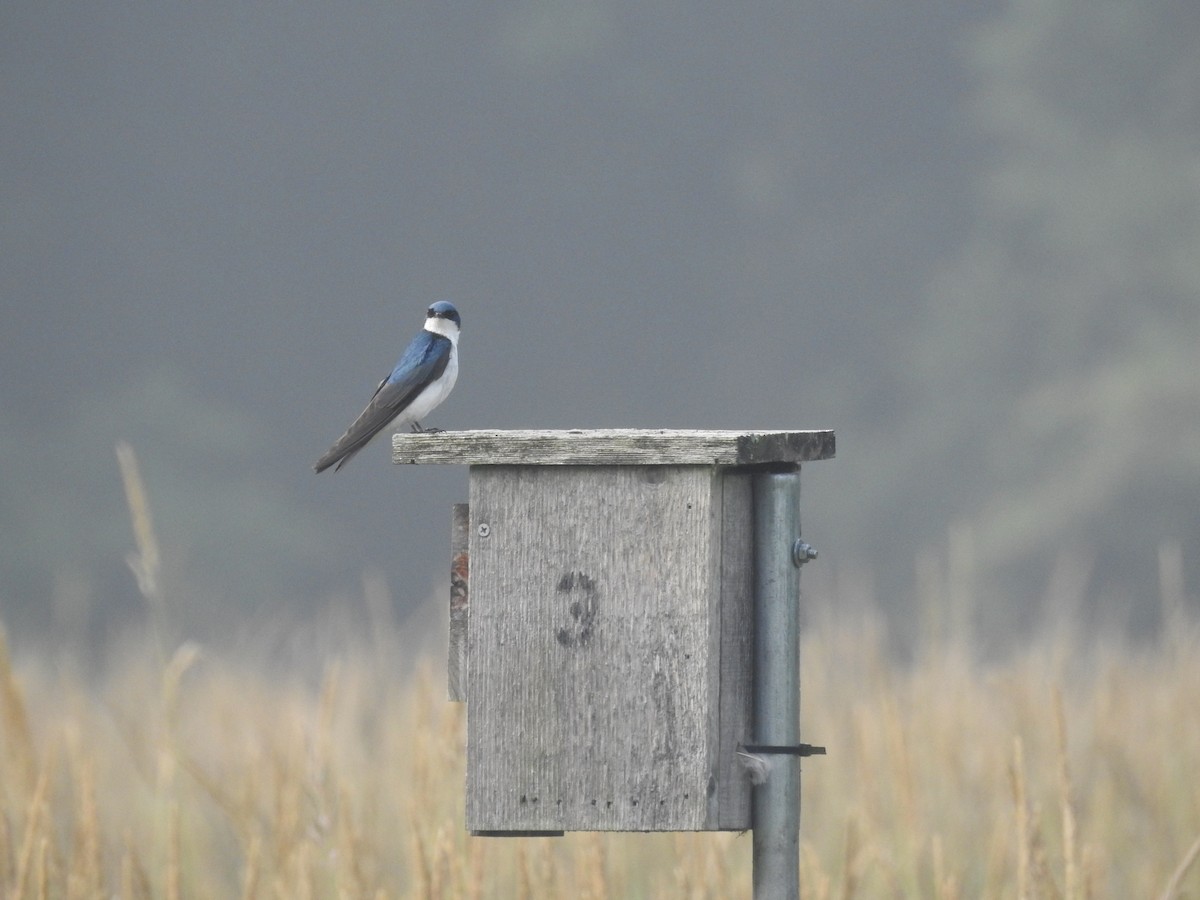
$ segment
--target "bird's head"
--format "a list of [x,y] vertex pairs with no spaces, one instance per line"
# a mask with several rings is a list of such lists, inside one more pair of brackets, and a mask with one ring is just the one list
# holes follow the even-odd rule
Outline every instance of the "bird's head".
[[428,308],[424,329],[427,331],[442,335],[456,342],[461,326],[461,320],[458,312],[454,305],[447,301],[437,301]]

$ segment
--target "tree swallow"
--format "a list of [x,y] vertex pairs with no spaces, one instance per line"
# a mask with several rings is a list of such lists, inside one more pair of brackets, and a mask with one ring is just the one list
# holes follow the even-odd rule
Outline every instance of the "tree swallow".
[[380,383],[367,407],[314,467],[317,474],[336,464],[335,472],[390,424],[399,427],[410,423],[414,432],[424,431],[419,421],[446,399],[454,385],[458,374],[457,346],[461,323],[458,310],[448,301],[439,301],[429,307],[423,330],[411,342],[390,374]]

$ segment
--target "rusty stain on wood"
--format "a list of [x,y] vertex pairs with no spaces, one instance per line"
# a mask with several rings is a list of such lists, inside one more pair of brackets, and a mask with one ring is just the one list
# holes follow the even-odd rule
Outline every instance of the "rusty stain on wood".
[[457,702],[465,702],[468,661],[467,652],[467,634],[469,622],[469,508],[467,503],[453,505],[451,532],[451,559],[447,672],[447,690],[449,700]]

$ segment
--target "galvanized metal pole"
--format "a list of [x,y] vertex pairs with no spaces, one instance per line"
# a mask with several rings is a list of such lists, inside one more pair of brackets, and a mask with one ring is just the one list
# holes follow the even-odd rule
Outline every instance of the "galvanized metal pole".
[[[799,561],[793,549],[799,538],[800,473],[798,465],[786,471],[763,472],[754,476],[755,651],[754,718],[754,742],[761,745],[794,746],[799,743]],[[800,760],[797,756],[772,754],[769,775],[753,791],[753,900],[797,900],[799,893]]]

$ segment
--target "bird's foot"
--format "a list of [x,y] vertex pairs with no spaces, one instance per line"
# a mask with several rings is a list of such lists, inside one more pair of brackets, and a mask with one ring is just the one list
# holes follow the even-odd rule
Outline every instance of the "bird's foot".
[[437,428],[429,428],[427,429],[422,427],[419,422],[413,422],[411,427],[413,433],[435,434],[443,432],[445,429]]

